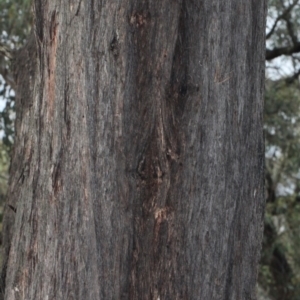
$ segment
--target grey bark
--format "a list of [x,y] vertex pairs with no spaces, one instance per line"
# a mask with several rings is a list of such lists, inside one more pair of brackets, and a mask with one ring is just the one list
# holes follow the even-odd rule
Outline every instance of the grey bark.
[[5,299],[255,299],[255,287],[262,233],[263,212],[264,148],[262,128],[264,65],[265,52],[264,41],[266,1],[247,0],[159,1],[59,1],[35,0],[37,60],[32,103],[21,117],[25,127],[17,128],[17,135],[26,136],[22,143],[18,139],[15,148],[23,147],[23,163],[19,165],[17,187],[11,186],[11,193],[16,188],[18,195],[17,209],[7,267]]

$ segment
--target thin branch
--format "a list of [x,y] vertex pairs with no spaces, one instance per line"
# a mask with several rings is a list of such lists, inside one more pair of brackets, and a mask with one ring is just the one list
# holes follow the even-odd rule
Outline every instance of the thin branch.
[[288,14],[284,17],[285,23],[286,21],[287,30],[291,38],[294,45],[297,44],[298,40],[296,35],[294,31],[293,25],[290,19],[292,15]]
[[291,11],[294,7],[299,1],[300,0],[294,0],[294,1],[287,9],[283,11],[283,13],[278,16],[275,21],[271,29],[267,35],[266,34],[266,39],[269,39],[271,37],[275,30],[277,25],[280,20],[285,18]]
[[0,73],[6,82],[14,89],[15,89],[15,83],[14,78],[11,72],[7,66],[8,61],[7,60],[11,61],[13,58],[13,53],[11,49],[7,46],[4,44],[0,43]]

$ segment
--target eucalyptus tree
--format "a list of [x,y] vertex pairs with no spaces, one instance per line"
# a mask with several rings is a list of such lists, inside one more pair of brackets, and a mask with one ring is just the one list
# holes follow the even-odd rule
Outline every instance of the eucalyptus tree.
[[264,75],[265,1],[181,1],[112,1],[108,2],[66,1],[35,1],[34,35],[18,56],[16,107],[17,111],[15,144],[12,161],[8,204],[6,208],[7,221],[15,219],[13,227],[6,225],[6,253],[2,276],[6,283],[4,299],[254,299],[257,269],[261,241],[264,204],[263,180],[264,176],[263,113],[262,103]]

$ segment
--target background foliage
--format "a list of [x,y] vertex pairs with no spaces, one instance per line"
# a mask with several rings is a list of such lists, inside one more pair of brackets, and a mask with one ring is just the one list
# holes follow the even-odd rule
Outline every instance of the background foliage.
[[266,205],[264,235],[261,263],[259,274],[259,299],[275,299],[300,300],[300,258],[299,254],[300,244],[300,118],[300,86],[299,82],[300,68],[300,44],[299,40],[300,20],[300,0],[269,0],[268,14],[266,34],[266,76],[265,109],[264,119],[265,125],[266,161]]
[[3,143],[10,148],[13,140],[13,127],[14,111],[13,107],[14,103],[14,77],[11,66],[13,53],[24,44],[29,33],[30,32],[32,15],[30,10],[31,4],[31,0],[0,0],[0,75],[0,105],[1,109],[0,118],[0,128],[3,138]]
[[[5,199],[8,180],[8,171],[10,159],[10,155],[13,142],[14,128],[14,120],[15,116],[14,103],[15,96],[14,89],[14,77],[12,69],[12,60],[14,52],[18,49],[23,46],[31,29],[32,18],[31,9],[31,0],[0,0],[0,232],[1,234],[3,204]],[[0,233],[0,245],[2,239]]]
[[[267,69],[266,78],[265,115],[266,160],[266,208],[264,236],[258,288],[259,299],[300,300],[300,256],[298,252],[300,248],[300,105],[300,86],[299,82],[300,68],[300,7],[299,0],[268,0],[268,16],[266,34],[266,63]],[[31,29],[32,15],[30,10],[31,0],[0,0],[0,145],[0,203],[3,203],[6,191],[8,174],[9,156],[13,141],[14,97],[14,75],[11,66],[14,52],[23,46]]]

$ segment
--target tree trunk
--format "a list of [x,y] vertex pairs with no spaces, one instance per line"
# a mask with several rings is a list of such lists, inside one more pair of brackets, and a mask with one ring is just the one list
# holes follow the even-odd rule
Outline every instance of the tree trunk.
[[18,203],[6,274],[5,299],[189,299],[255,299],[255,287],[262,233],[264,201],[264,153],[262,113],[263,109],[265,1],[248,0],[158,1],[81,1],[35,0],[37,60],[32,103],[23,115],[17,115],[27,127],[17,128],[17,135],[27,136],[25,140],[16,138],[15,152],[23,147],[23,163],[18,165]]

